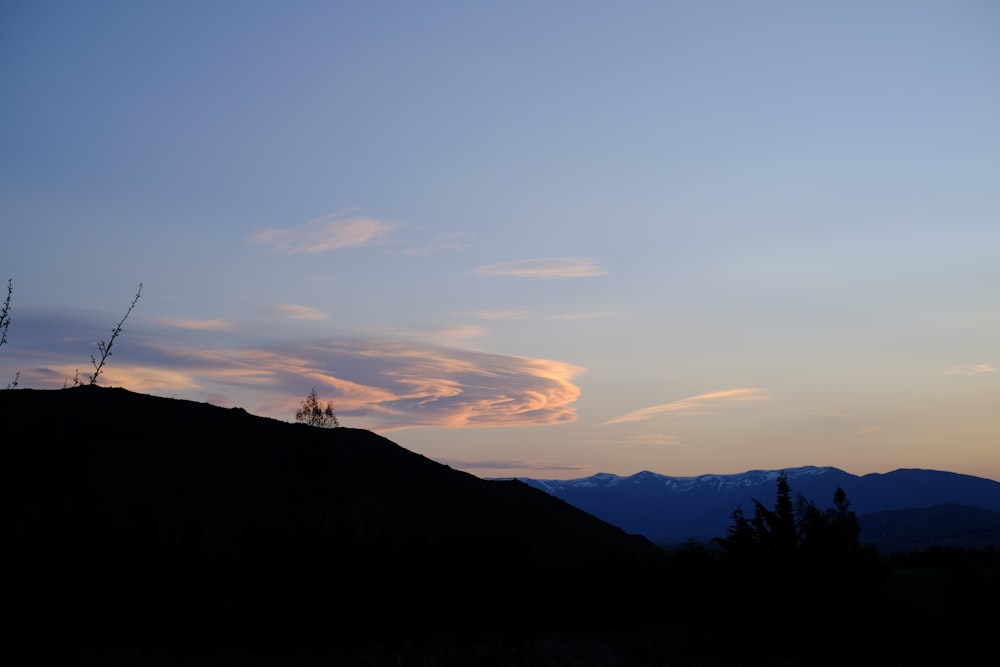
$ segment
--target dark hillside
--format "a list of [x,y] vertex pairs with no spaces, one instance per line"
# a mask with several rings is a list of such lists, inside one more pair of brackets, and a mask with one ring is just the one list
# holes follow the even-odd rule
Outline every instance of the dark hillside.
[[[813,514],[801,533],[783,531],[775,489],[759,486],[760,498],[776,495],[774,510],[730,533],[720,550],[693,543],[667,552],[519,481],[486,481],[431,461],[366,430],[323,429],[252,416],[244,411],[85,385],[71,390],[0,390],[0,416],[5,426],[0,456],[0,664],[111,665],[575,665],[719,665],[965,664],[988,649],[1000,612],[1000,583],[995,550],[911,553],[887,570],[840,515]],[[993,517],[951,505],[928,510],[945,514],[962,540],[993,528]],[[878,524],[886,539],[907,540],[931,515],[895,512]]]
[[1000,546],[1000,513],[976,507],[954,504],[943,504],[925,508],[884,511],[861,516],[862,533],[883,553],[920,550],[935,547],[947,547],[972,549],[993,548]]
[[210,543],[233,544],[251,517],[266,521],[287,517],[293,504],[322,499],[338,518],[394,540],[458,530],[524,540],[538,561],[563,563],[604,553],[647,549],[645,542],[520,482],[488,482],[427,459],[369,431],[347,428],[321,429],[253,416],[241,410],[89,386],[57,391],[24,390],[0,392],[0,409],[9,428],[2,448],[10,494],[24,504],[22,518],[68,514],[82,486],[92,492],[99,511],[112,521],[125,521],[135,504],[149,504],[155,514],[175,527],[196,525]]
[[[84,651],[99,655],[121,649],[193,655],[232,650],[350,654],[377,646],[384,651],[428,641],[510,633],[520,636],[620,621],[584,611],[576,598],[596,584],[620,585],[663,554],[653,546],[521,482],[489,482],[429,460],[368,431],[346,428],[322,429],[253,416],[245,411],[86,385],[66,390],[0,390],[0,414],[6,427],[0,450],[0,546],[14,561],[0,579],[6,614],[0,640],[7,649],[32,643],[72,656]],[[618,618],[624,624],[632,614],[626,607]]]

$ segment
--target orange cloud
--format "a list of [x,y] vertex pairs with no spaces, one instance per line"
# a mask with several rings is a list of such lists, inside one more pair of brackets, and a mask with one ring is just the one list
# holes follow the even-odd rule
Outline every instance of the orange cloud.
[[689,410],[701,407],[707,403],[719,401],[751,401],[768,400],[760,388],[740,388],[713,392],[686,398],[641,409],[630,412],[608,421],[601,425],[609,425],[646,420],[663,413]]
[[[113,365],[109,363],[101,371],[98,382],[101,386],[127,387],[131,391],[154,394],[179,391],[196,390],[198,386],[191,376],[182,370],[174,370],[145,366],[139,366],[124,364]],[[90,366],[79,368],[62,365],[52,369],[62,376],[65,384],[72,385],[74,377],[84,384],[89,384],[94,368]]]
[[580,389],[570,381],[583,369],[557,361],[386,343],[361,351],[364,356],[377,355],[381,363],[388,365],[383,376],[390,379],[397,399],[383,408],[391,410],[400,418],[399,423],[388,425],[393,429],[415,426],[482,427],[564,423],[577,419],[572,404],[579,397]]
[[[157,327],[155,343],[141,327],[134,327],[115,351],[116,355],[102,372],[99,384],[227,406],[239,405],[254,413],[288,420],[313,386],[324,400],[333,400],[338,415],[347,425],[381,431],[430,426],[465,428],[569,423],[578,417],[574,405],[581,393],[573,379],[584,370],[564,362],[468,350],[458,343],[463,336],[475,335],[479,330],[471,327],[451,332],[451,345],[440,331],[433,333],[434,345],[414,335],[371,338],[240,344],[240,340],[210,338],[214,346],[193,342],[187,332],[170,338],[180,330]],[[80,328],[62,325],[40,329],[36,337],[41,343],[20,357],[21,384],[57,388],[71,383],[79,368],[81,381],[88,381],[88,336],[69,346],[61,332]],[[204,327],[204,321],[172,320],[179,326]]]
[[[195,388],[215,396],[220,395],[215,385],[229,386],[238,391],[254,391],[265,398],[269,411],[282,416],[292,414],[301,401],[303,388],[317,387],[323,400],[332,400],[340,416],[350,415],[368,423],[355,425],[384,431],[423,426],[484,427],[566,423],[577,419],[573,404],[581,393],[572,380],[583,369],[557,361],[491,354],[403,341],[346,341],[288,346],[286,350],[241,349],[209,349],[151,346],[162,365],[171,368],[172,376],[164,376],[157,386],[162,390],[186,391]],[[124,368],[118,368],[119,375],[108,379],[133,388],[151,380],[138,377],[146,370],[137,368],[126,377]]]
[[332,215],[311,221],[299,226],[290,228],[267,228],[254,235],[250,240],[268,245],[279,252],[293,254],[326,252],[339,249],[366,245],[378,240],[397,226],[377,218],[349,217],[345,218],[338,215]]
[[602,268],[590,259],[582,258],[567,257],[565,258],[539,258],[491,264],[477,268],[476,273],[480,275],[524,277],[529,278],[580,278],[606,274]]

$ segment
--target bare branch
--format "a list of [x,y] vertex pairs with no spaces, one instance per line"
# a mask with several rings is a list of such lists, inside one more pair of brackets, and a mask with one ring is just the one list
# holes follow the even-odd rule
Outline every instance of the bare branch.
[[90,375],[90,385],[96,385],[98,377],[102,370],[107,358],[111,356],[111,349],[115,341],[121,332],[125,321],[134,308],[141,295],[142,283],[140,282],[136,293],[128,309],[125,314],[113,330],[110,339],[106,342],[102,340],[98,344],[98,348],[100,355],[100,360],[91,355],[91,362],[95,369],[94,373]]
[[12,279],[8,279],[7,295],[0,310],[0,347],[7,342],[7,332],[11,323],[10,313],[12,294]]

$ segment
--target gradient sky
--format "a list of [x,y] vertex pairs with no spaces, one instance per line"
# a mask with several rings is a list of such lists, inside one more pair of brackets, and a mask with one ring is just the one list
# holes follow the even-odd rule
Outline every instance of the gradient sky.
[[342,424],[377,431],[410,450],[481,476],[581,477],[601,471],[627,475],[643,470],[681,476],[829,464],[859,475],[915,466],[1000,478],[1000,4],[991,0],[822,2],[728,1],[337,2],[13,0],[0,4],[0,280],[13,280],[12,324],[0,354],[0,387],[18,376],[21,388],[60,388],[93,370],[89,360],[144,284],[100,384],[231,407],[288,421],[311,388],[333,402]]

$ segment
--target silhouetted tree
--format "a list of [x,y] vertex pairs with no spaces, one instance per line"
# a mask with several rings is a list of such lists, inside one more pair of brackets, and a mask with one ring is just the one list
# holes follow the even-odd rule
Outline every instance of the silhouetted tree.
[[332,402],[328,402],[325,407],[322,407],[317,396],[316,390],[314,387],[308,396],[303,402],[300,408],[296,412],[296,422],[303,423],[317,427],[328,428],[339,427],[339,422],[334,413]]
[[731,515],[732,523],[728,529],[727,537],[713,540],[722,545],[727,553],[734,555],[750,555],[756,550],[758,533],[754,524],[746,517],[742,507],[737,507]]
[[723,546],[729,556],[742,560],[766,560],[771,566],[784,567],[794,556],[797,544],[795,516],[787,474],[783,472],[779,475],[777,486],[777,495],[774,510],[770,509],[754,498],[754,516],[748,520],[741,507],[732,513],[732,523],[729,528],[727,537],[714,540]]
[[747,518],[739,507],[734,511],[727,536],[714,541],[722,547],[720,576],[732,600],[754,600],[753,607],[729,619],[725,633],[733,641],[751,651],[797,652],[818,644],[835,653],[837,638],[853,631],[860,617],[867,614],[865,591],[873,591],[882,570],[875,550],[861,545],[859,525],[842,488],[834,494],[833,507],[824,511],[800,494],[794,502],[787,474],[778,476],[776,500],[772,509],[755,499],[753,518]]

